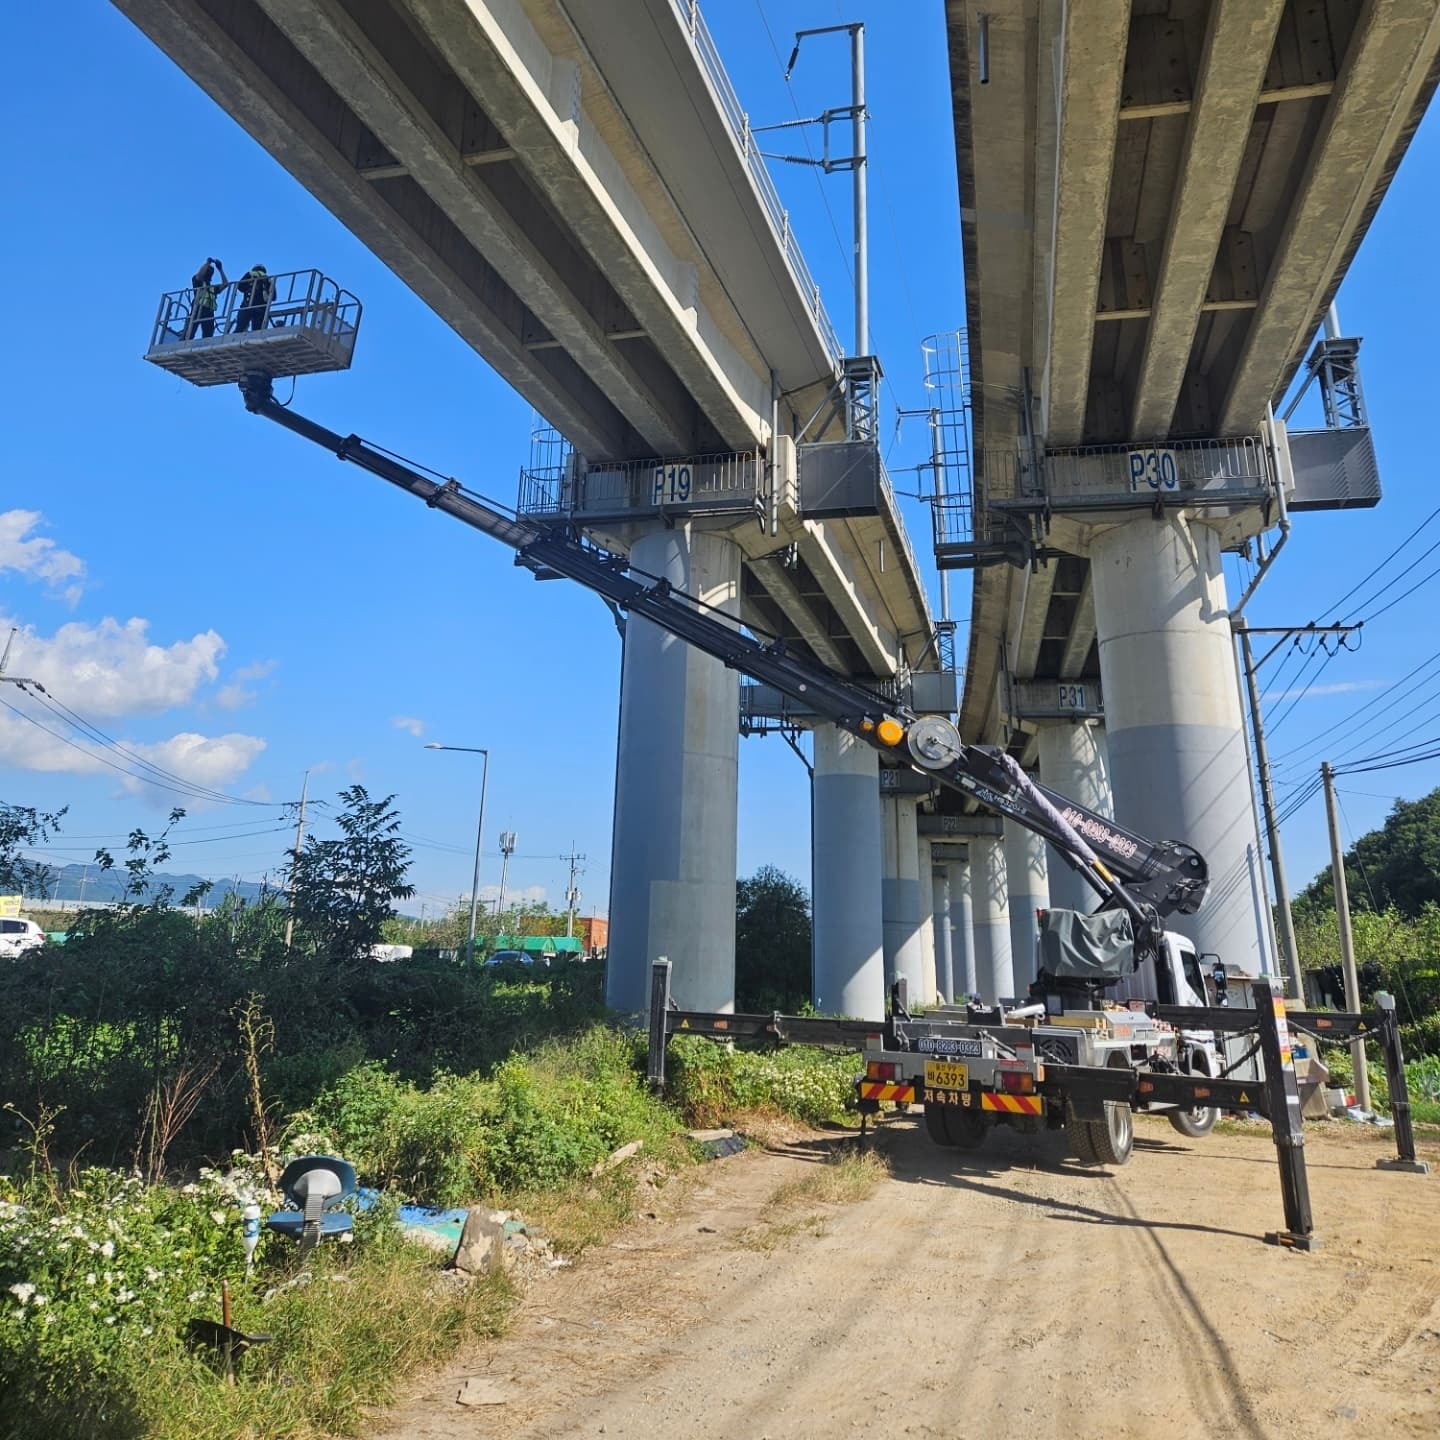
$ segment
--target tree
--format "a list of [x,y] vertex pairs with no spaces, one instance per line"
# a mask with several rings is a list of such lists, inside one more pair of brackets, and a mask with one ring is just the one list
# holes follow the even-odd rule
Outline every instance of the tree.
[[64,808],[52,814],[41,813],[35,809],[0,802],[0,893],[19,894],[40,890],[47,890],[52,873],[50,867],[22,856],[21,850],[47,843],[66,812]]
[[810,999],[812,985],[811,954],[811,921],[809,897],[804,887],[776,867],[767,865],[737,883],[736,968],[736,1003],[741,1012],[794,1011]]
[[339,793],[342,809],[336,820],[341,838],[323,840],[308,835],[301,850],[289,852],[294,866],[291,903],[299,931],[334,960],[355,960],[381,940],[384,923],[393,914],[393,901],[413,897],[414,887],[407,882],[410,849],[399,836],[400,818],[393,806],[394,795],[373,801],[364,786],[357,784]]
[[[1382,912],[1391,906],[1410,920],[1420,915],[1427,903],[1440,903],[1440,788],[1415,802],[1397,801],[1383,827],[1363,835],[1344,857],[1347,888],[1352,908]],[[1297,911],[1317,912],[1334,906],[1333,879],[1329,867],[1319,873],[1297,900]]]

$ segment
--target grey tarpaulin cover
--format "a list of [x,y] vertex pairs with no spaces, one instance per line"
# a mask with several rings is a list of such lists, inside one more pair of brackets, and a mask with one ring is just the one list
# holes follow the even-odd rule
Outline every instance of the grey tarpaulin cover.
[[1091,915],[1065,909],[1052,909],[1044,912],[1040,936],[1040,969],[1054,979],[1080,979],[1110,982],[1133,973],[1136,965],[1130,916],[1122,910],[1110,910]]

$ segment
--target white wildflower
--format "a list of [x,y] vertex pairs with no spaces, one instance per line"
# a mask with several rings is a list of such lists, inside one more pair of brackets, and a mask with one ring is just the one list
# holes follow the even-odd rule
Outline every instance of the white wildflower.
[[35,1293],[36,1287],[32,1284],[25,1282],[18,1282],[9,1286],[9,1292],[18,1298],[22,1306],[27,1303]]
[[113,1240],[106,1240],[100,1247],[100,1252],[106,1259],[113,1258],[115,1253],[115,1246]]

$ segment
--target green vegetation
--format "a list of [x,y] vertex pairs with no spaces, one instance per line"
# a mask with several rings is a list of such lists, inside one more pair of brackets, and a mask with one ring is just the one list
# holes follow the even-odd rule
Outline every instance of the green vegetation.
[[811,990],[811,921],[809,897],[803,886],[774,866],[762,866],[750,879],[741,879],[737,886],[736,971],[736,1006],[742,1013],[799,1012],[809,1005]]
[[[1382,911],[1392,908],[1405,918],[1414,919],[1428,906],[1440,905],[1440,788],[1413,802],[1397,801],[1383,826],[1360,837],[1344,857],[1347,890],[1352,908]],[[1333,878],[1327,866],[1296,899],[1296,910],[1321,911],[1334,905]]]
[[[844,1112],[855,1061],[813,1052],[758,1053],[689,1039],[675,1046],[676,1090],[663,1101],[645,1085],[644,1039],[607,1026],[601,966],[560,959],[545,967],[486,967],[465,956],[379,963],[370,954],[409,888],[394,803],[353,787],[341,793],[336,838],[312,837],[296,859],[293,912],[272,896],[250,904],[230,898],[202,917],[157,882],[180,811],[157,836],[135,831],[123,857],[96,856],[123,876],[126,903],[74,917],[65,946],[46,946],[0,966],[0,1103],[16,1143],[0,1162],[0,1434],[48,1440],[196,1440],[354,1433],[401,1376],[504,1324],[510,1298],[504,1281],[466,1283],[440,1272],[433,1252],[411,1246],[391,1221],[401,1200],[518,1209],[569,1256],[604,1238],[632,1214],[642,1172],[647,1194],[693,1158],[682,1127],[738,1118],[749,1108],[822,1121]],[[382,1200],[356,1217],[356,1242],[300,1259],[292,1243],[265,1233],[247,1278],[239,1222],[243,1202],[278,1203],[271,1184],[285,1156],[315,1151],[346,1155]],[[188,1322],[221,1318],[221,1281],[229,1283],[237,1328],[275,1337],[244,1356],[240,1385],[228,1387],[210,1355],[186,1340]],[[45,838],[59,818],[12,811],[0,819],[0,869],[22,884],[23,848]],[[792,903],[753,909],[752,937],[767,915],[805,917],[803,892],[761,875],[755,895]],[[643,1162],[606,1168],[613,1151],[637,1140]]]

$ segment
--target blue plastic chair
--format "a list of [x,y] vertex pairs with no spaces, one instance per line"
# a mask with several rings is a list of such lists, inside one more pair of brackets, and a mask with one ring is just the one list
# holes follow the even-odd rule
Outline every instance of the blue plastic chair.
[[265,1222],[266,1228],[298,1241],[301,1253],[307,1253],[323,1238],[347,1235],[353,1232],[353,1215],[337,1209],[343,1202],[357,1193],[358,1183],[354,1165],[337,1157],[312,1155],[295,1159],[287,1165],[279,1180],[279,1188],[293,1209],[274,1212]]

